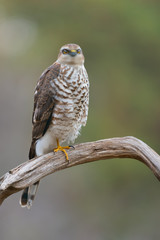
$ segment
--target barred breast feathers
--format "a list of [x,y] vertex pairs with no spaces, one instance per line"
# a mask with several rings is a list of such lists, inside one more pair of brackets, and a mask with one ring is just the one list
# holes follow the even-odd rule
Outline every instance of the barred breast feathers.
[[80,66],[74,67],[66,65],[61,65],[60,71],[58,76],[56,77],[58,78],[52,79],[50,80],[50,84],[52,88],[52,90],[55,94],[54,98],[58,101],[62,101],[65,103],[73,103],[73,99],[76,104],[80,101],[82,101],[83,102],[88,94],[89,89],[89,85],[88,76],[84,66]]
[[[52,116],[53,117],[52,122],[54,128],[61,132],[59,128],[63,128],[63,131],[70,136],[72,142],[78,136],[81,126],[85,126],[87,121],[88,112],[89,94],[89,85],[88,76],[86,71],[84,65],[80,66],[70,66],[62,64],[60,70],[59,76],[55,79],[50,81],[51,86],[53,90],[56,94],[54,96],[56,103]],[[72,131],[74,136],[70,133],[68,133]]]

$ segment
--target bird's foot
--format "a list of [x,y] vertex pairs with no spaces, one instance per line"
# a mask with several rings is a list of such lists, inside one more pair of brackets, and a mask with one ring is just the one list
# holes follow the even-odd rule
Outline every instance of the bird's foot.
[[54,149],[54,153],[55,152],[61,151],[64,152],[65,156],[66,156],[66,160],[69,161],[68,155],[65,149],[75,148],[72,146],[63,146],[65,147],[60,146],[58,139],[57,141],[57,148]]

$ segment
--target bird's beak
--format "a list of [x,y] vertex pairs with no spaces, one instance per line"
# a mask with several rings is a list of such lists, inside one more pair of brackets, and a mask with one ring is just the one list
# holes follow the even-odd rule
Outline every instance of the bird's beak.
[[77,51],[75,50],[71,50],[69,53],[69,55],[73,57],[77,55]]

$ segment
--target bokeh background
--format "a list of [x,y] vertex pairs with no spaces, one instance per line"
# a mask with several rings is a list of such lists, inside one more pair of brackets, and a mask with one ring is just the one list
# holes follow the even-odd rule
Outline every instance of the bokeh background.
[[[132,1],[124,0],[120,1],[114,0],[66,0],[41,0],[13,1],[1,0],[0,5],[0,174],[2,175],[10,169],[27,160],[31,137],[31,119],[33,104],[33,94],[36,83],[43,70],[55,61],[60,47],[66,43],[77,43],[82,47],[86,60],[85,64],[90,78],[90,106],[88,122],[76,142],[92,141],[105,138],[126,136],[131,135],[139,138],[144,141],[160,154],[160,95],[160,2],[156,0],[138,0]],[[140,162],[128,159],[114,159],[96,162],[61,171],[49,176],[42,180],[33,207],[29,210],[20,208],[18,201],[21,193],[13,195],[7,199],[0,208],[0,240],[26,240],[30,239],[39,240],[79,240],[83,239],[92,240],[102,239],[117,240],[147,240],[160,238],[159,228],[160,222],[160,184],[150,170]]]

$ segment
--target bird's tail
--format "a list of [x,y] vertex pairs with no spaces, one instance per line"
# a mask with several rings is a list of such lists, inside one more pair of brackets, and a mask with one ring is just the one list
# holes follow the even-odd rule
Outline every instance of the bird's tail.
[[21,207],[27,207],[29,210],[32,205],[32,203],[35,197],[39,183],[39,181],[37,181],[37,182],[30,186],[24,189],[21,197],[20,202]]
[[[23,207],[27,207],[29,209],[32,205],[32,203],[35,197],[39,183],[39,181],[37,181],[37,182],[30,186],[24,189],[19,202],[22,208]],[[32,141],[29,153],[29,159],[31,159],[35,157],[36,156],[35,147],[35,142],[33,139]]]

